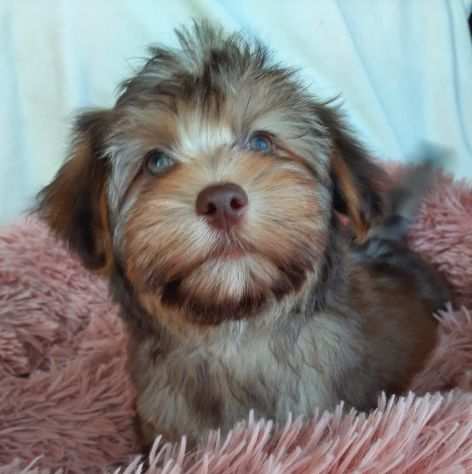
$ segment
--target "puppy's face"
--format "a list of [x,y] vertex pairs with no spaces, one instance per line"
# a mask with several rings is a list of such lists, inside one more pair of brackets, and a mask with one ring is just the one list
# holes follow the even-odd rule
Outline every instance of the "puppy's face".
[[377,199],[370,183],[374,169],[343,129],[334,111],[317,103],[300,88],[289,71],[269,65],[264,49],[247,44],[238,36],[226,37],[220,32],[200,24],[193,33],[180,33],[181,51],[153,49],[153,56],[140,73],[125,84],[118,102],[112,110],[91,112],[79,118],[72,156],[49,187],[41,195],[40,210],[53,229],[69,242],[89,266],[102,267],[108,274],[119,269],[132,288],[134,297],[150,314],[168,324],[217,324],[224,320],[254,317],[263,306],[299,292],[307,281],[316,282],[328,242],[333,206],[348,214],[361,233],[368,217],[376,212]]

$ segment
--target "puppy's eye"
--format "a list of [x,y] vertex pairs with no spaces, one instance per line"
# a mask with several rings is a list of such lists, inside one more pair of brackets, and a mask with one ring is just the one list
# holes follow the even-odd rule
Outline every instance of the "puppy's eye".
[[263,153],[270,153],[272,150],[272,146],[273,146],[271,138],[267,134],[261,133],[254,133],[250,138],[248,144],[248,148],[252,151]]
[[145,165],[146,169],[150,174],[154,175],[158,175],[163,173],[175,164],[175,160],[167,154],[160,150],[156,149],[148,152],[145,156]]

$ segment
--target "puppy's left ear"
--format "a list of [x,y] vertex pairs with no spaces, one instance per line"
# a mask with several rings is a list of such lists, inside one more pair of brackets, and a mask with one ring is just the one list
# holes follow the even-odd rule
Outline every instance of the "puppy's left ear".
[[385,172],[369,158],[366,152],[361,145],[352,135],[345,125],[342,119],[336,110],[326,107],[319,112],[333,139],[334,147],[331,158],[331,177],[333,185],[333,205],[336,212],[348,216],[357,242],[363,242],[371,225],[382,215],[384,205],[381,192],[387,180]]
[[106,194],[106,185],[108,174],[108,163],[103,155],[104,137],[109,121],[110,112],[106,110],[96,110],[80,114],[75,122],[70,155],[51,183],[39,193],[36,210],[39,215],[48,225],[55,235],[67,243],[71,250],[77,254],[88,269],[103,270],[110,264],[111,251]]

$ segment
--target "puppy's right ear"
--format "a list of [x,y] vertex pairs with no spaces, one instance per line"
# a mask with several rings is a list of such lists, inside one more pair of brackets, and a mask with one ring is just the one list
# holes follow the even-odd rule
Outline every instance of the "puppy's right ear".
[[106,267],[110,264],[111,253],[106,192],[108,169],[107,159],[103,156],[104,146],[104,139],[109,122],[110,111],[104,110],[94,110],[80,115],[75,122],[73,132],[73,139],[69,157],[50,184],[38,194],[36,212],[48,225],[55,235],[67,243],[73,252],[78,254],[85,266],[95,270]]

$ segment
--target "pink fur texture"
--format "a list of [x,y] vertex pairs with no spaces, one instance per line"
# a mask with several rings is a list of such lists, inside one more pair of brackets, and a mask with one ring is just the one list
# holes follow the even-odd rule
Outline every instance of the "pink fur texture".
[[368,415],[351,413],[343,416],[341,412],[317,414],[308,422],[294,420],[285,426],[274,427],[269,421],[250,419],[235,428],[225,440],[216,433],[194,453],[186,452],[184,439],[178,446],[165,445],[157,439],[146,465],[142,465],[133,431],[133,392],[126,374],[126,337],[116,309],[109,301],[104,283],[84,270],[48,233],[43,225],[32,219],[1,231],[0,239],[0,474],[23,474],[116,472],[125,473],[291,473],[472,473],[472,363],[472,275],[472,187],[443,176],[423,207],[411,237],[411,245],[432,261],[448,278],[456,291],[456,306],[440,314],[440,342],[427,368],[415,380],[411,388],[415,391],[400,398],[386,399],[380,396],[378,410]]

